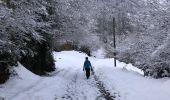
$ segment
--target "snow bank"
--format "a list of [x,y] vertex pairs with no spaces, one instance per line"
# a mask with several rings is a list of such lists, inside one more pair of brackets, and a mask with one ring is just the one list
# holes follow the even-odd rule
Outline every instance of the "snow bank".
[[170,79],[158,79],[160,80],[146,78],[139,74],[135,74],[126,70],[122,69],[118,69],[108,68],[107,66],[107,69],[102,67],[96,71],[98,76],[99,76],[101,80],[105,82],[106,87],[114,93],[116,91],[121,96],[120,99],[121,100],[169,100],[169,97],[170,93],[168,84],[170,84],[170,81],[167,81]]
[[31,81],[35,81],[40,78],[40,77],[33,73],[28,70],[19,63],[17,68],[16,66],[15,69],[15,70],[18,75],[19,78],[26,81],[30,82]]
[[5,97],[5,99],[9,100],[20,94],[21,92],[29,90],[32,86],[33,88],[33,85],[37,83],[37,82],[40,78],[40,77],[27,70],[27,69],[20,64],[19,65],[19,66],[15,68],[16,73],[18,74],[17,76],[10,79],[6,84],[2,85],[3,89],[0,89],[0,97]]

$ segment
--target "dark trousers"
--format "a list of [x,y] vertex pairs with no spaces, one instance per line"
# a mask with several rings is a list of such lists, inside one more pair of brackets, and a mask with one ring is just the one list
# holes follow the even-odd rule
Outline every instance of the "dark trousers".
[[90,76],[90,69],[85,69],[86,70],[86,74],[87,80]]

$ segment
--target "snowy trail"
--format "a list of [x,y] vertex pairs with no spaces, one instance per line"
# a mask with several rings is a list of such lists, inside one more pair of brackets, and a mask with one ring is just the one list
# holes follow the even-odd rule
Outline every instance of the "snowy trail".
[[[95,76],[91,76],[89,80],[87,80],[84,73],[80,72],[80,69],[78,69],[74,72],[73,76],[69,75],[70,78],[70,76],[72,77],[70,81],[67,85],[67,93],[60,97],[56,97],[55,100],[61,100],[62,97],[62,100],[114,100],[115,96],[111,96],[110,92],[109,91],[108,89],[107,91],[103,85],[103,82],[98,79],[96,75]],[[67,72],[68,74],[68,71]]]
[[99,78],[95,75],[94,74],[94,78],[96,82],[98,88],[101,94],[101,95],[97,97],[97,100],[102,97],[103,98],[105,98],[107,100],[115,100],[116,96],[115,94],[117,94],[115,91],[113,96],[113,93],[112,95],[110,91],[105,88],[107,87],[105,87],[103,82],[99,80]]
[[[69,52],[63,52],[64,54],[64,56],[61,52],[58,56],[61,58],[54,58],[59,61],[57,64],[59,66],[64,66],[68,69],[65,69],[65,73],[60,73],[61,75],[62,76],[68,79],[71,79],[67,86],[67,93],[62,98],[65,100],[69,99],[70,100],[114,100],[114,97],[112,96],[111,95],[107,89],[106,90],[102,83],[100,82],[104,83],[102,81],[98,80],[97,76],[91,75],[90,79],[88,80],[86,79],[85,74],[82,70],[83,70],[83,68],[84,58],[88,55],[83,55],[76,52],[74,52],[71,56]],[[77,63],[75,62],[77,58],[82,58],[77,60],[78,61]],[[69,62],[68,65],[64,62]],[[76,57],[75,58],[72,56],[76,55]],[[65,53],[67,54],[69,55],[65,56]],[[70,56],[72,57],[69,57]]]
[[[72,77],[70,81],[67,85],[67,93],[62,96],[61,98],[63,98],[63,100],[95,100],[95,96],[97,96],[99,94],[97,89],[95,85],[95,81],[92,78],[88,80],[86,80],[84,75],[82,74],[84,73],[80,73],[79,70],[76,70],[75,74]],[[60,100],[60,98],[58,99]],[[57,98],[56,100],[58,100]]]
[[[72,59],[67,59],[67,57],[63,57],[59,55],[55,59],[59,61],[57,62],[56,62],[59,67],[56,72],[53,73],[48,76],[50,77],[40,77],[33,74],[20,65],[20,70],[17,70],[20,72],[21,69],[24,72],[20,73],[19,72],[19,76],[23,76],[23,74],[27,74],[29,76],[24,77],[20,77],[23,79],[30,76],[31,77],[36,77],[32,83],[31,81],[31,84],[29,82],[27,83],[31,85],[26,86],[24,86],[20,89],[16,89],[18,90],[12,95],[7,95],[7,97],[5,97],[5,100],[115,100],[111,98],[109,99],[106,98],[110,96],[106,94],[109,93],[102,90],[105,90],[104,87],[101,87],[102,83],[101,85],[98,79],[97,81],[92,75],[88,81],[85,76],[85,73],[81,70],[83,69],[81,63],[77,63],[79,64],[75,65],[75,62],[72,62]],[[12,90],[12,92],[8,92],[11,90],[9,89],[10,90],[6,93],[12,94],[13,91],[14,93],[14,89],[10,89]],[[31,79],[30,80],[26,80],[24,81],[29,81],[33,80]],[[82,59],[82,63],[84,60],[85,59]],[[64,63],[67,62],[68,62],[68,64]]]
[[95,74],[93,75],[87,80],[83,71],[83,67],[84,59],[87,55],[78,52],[72,51],[64,51],[60,52],[53,53],[56,61],[56,68],[57,68],[56,72],[51,73],[46,77],[41,77],[34,74],[29,71],[20,64],[16,69],[18,76],[11,79],[5,84],[0,86],[0,98],[6,98],[3,100],[169,100],[169,96],[170,94],[169,90],[170,86],[169,87],[170,82],[169,78],[155,80],[157,79],[147,78],[142,76],[143,73],[138,69],[129,64],[118,62],[118,67],[114,69],[113,63],[113,59],[100,59],[89,57],[89,61],[90,60],[94,68]]

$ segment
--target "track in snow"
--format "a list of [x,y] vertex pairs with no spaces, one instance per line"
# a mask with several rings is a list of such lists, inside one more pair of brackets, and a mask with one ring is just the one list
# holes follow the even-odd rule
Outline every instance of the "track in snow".
[[83,72],[82,74],[79,70],[76,70],[72,77],[73,78],[71,78],[69,83],[67,83],[67,87],[66,94],[62,95],[64,96],[59,97],[55,97],[55,100],[95,100],[95,99],[99,94],[100,96],[100,93],[97,88],[94,80],[92,76],[88,81],[85,77]]
[[116,92],[113,96],[109,91],[109,90],[106,89],[103,82],[99,80],[99,78],[95,75],[94,74],[94,78],[96,82],[96,84],[101,94],[101,96],[99,96],[95,99],[97,100],[101,100],[103,98],[106,100],[115,100],[116,96],[116,94],[115,96]]
[[55,97],[55,100],[115,100],[116,96],[116,94],[115,96],[116,92],[113,96],[104,86],[104,83],[101,81],[99,79],[96,75],[92,75],[88,81],[85,77],[85,75],[81,75],[83,74],[78,71],[80,70],[76,70],[74,75],[73,76],[71,80],[67,85],[66,95],[65,93],[63,96],[59,97]]

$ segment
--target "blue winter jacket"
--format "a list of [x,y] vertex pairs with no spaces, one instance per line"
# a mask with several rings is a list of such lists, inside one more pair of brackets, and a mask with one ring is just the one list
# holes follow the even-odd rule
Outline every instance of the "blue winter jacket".
[[90,69],[91,68],[91,64],[89,60],[86,60],[84,63],[84,68],[86,69]]

